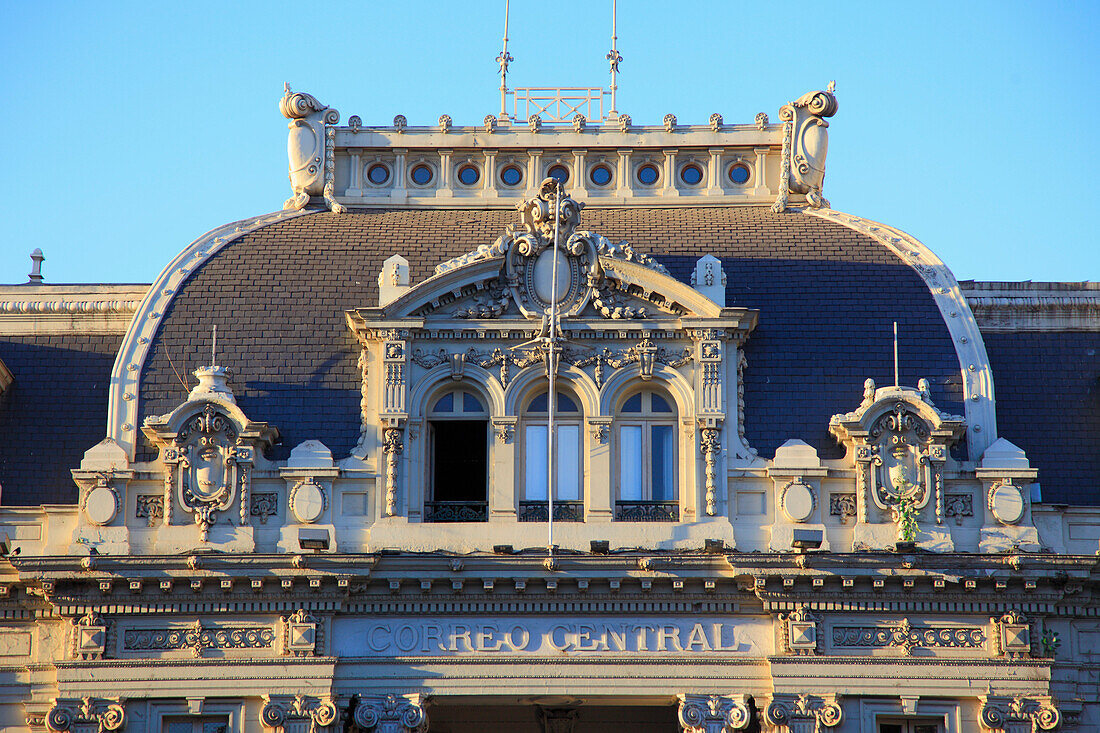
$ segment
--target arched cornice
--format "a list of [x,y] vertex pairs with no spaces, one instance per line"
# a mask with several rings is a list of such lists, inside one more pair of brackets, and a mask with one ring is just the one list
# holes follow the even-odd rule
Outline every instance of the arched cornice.
[[151,344],[175,296],[188,278],[213,256],[231,243],[265,226],[314,213],[310,211],[280,211],[227,224],[209,231],[195,240],[167,265],[153,283],[141,302],[125,335],[111,373],[106,431],[107,436],[123,448],[132,461],[135,455],[138,427],[140,380]]
[[653,377],[649,380],[642,380],[640,366],[634,365],[616,371],[604,384],[600,392],[600,415],[615,415],[615,401],[622,392],[635,384],[642,385],[651,385],[655,382],[666,389],[676,404],[678,416],[682,418],[694,418],[695,414],[694,390],[684,376],[674,369],[665,365],[656,365],[653,371]]
[[979,327],[955,277],[945,263],[920,241],[901,230],[860,217],[830,209],[807,209],[803,212],[850,228],[886,246],[921,277],[932,294],[950,334],[959,362],[963,385],[968,449],[971,458],[976,459],[997,439],[996,406],[992,371]]
[[[556,379],[559,380],[559,388],[564,387],[575,394],[581,403],[581,408],[585,417],[598,416],[600,406],[599,391],[589,376],[579,368],[563,363],[559,367]],[[519,416],[522,400],[531,393],[534,383],[541,383],[543,389],[546,389],[546,373],[545,368],[541,363],[536,366],[528,367],[516,374],[505,391],[505,416]]]
[[427,402],[438,392],[444,391],[444,387],[456,388],[472,382],[488,397],[489,416],[503,415],[505,407],[505,394],[495,376],[484,368],[470,364],[465,367],[462,380],[453,381],[451,367],[447,364],[442,364],[428,370],[412,386],[408,402],[412,417],[424,417],[427,413]]

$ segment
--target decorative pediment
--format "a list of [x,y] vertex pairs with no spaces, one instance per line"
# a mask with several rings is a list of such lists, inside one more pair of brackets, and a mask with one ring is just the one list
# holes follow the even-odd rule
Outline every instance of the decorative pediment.
[[542,319],[554,303],[562,317],[587,317],[599,319],[641,319],[665,316],[717,317],[721,308],[694,289],[672,278],[664,267],[648,256],[637,252],[626,242],[613,243],[597,233],[577,229],[583,205],[561,192],[555,179],[545,180],[537,196],[518,205],[521,221],[494,242],[438,265],[433,276],[385,307],[385,318],[427,318],[492,319],[503,318]]
[[171,525],[174,505],[192,514],[204,541],[218,514],[239,505],[240,524],[250,522],[248,491],[251,467],[266,448],[276,440],[279,431],[265,423],[250,421],[237,405],[227,382],[229,371],[224,366],[201,367],[193,373],[200,380],[185,402],[168,415],[148,417],[143,426],[144,433],[159,449],[165,473],[164,524]]
[[[894,386],[876,388],[874,381],[868,378],[865,383],[863,400],[855,411],[832,416],[829,431],[847,447],[866,478],[871,496],[878,507],[893,512],[898,523],[905,521],[906,512],[918,510],[926,506],[934,491],[938,497],[942,490],[942,466],[948,459],[948,451],[965,433],[965,420],[960,416],[943,413],[932,404],[927,380],[919,379],[917,388]],[[942,512],[937,499],[937,518]]]

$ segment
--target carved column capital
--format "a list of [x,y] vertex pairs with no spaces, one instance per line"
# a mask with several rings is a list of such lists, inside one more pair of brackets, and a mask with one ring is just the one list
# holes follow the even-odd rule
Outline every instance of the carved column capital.
[[91,726],[96,726],[99,733],[121,730],[125,723],[125,715],[122,698],[108,699],[86,697],[81,699],[69,698],[55,698],[51,707],[45,717],[46,729],[58,733],[67,732],[76,728],[87,730]]
[[988,695],[983,695],[978,698],[982,704],[978,721],[983,731],[1003,731],[1007,733],[1013,733],[1017,730],[1024,731],[1047,731],[1055,729],[1060,725],[1062,716],[1052,697],[1047,695],[1003,697]]
[[748,728],[751,717],[744,695],[711,695],[679,694],[678,718],[684,733],[730,733]]
[[267,729],[282,731],[287,727],[287,723],[309,721],[310,730],[331,725],[336,722],[338,715],[337,708],[331,700],[302,695],[291,696],[287,695],[264,695],[264,704],[260,713],[260,722]]
[[842,717],[842,710],[839,696],[833,694],[820,696],[804,693],[797,695],[775,695],[764,711],[764,721],[776,731],[789,731],[789,733],[814,733],[822,728],[834,727],[840,724]]
[[362,696],[352,714],[353,723],[364,731],[372,731],[376,733],[418,733],[427,729],[427,715],[421,703],[421,696],[416,694],[401,696],[390,694],[382,696]]

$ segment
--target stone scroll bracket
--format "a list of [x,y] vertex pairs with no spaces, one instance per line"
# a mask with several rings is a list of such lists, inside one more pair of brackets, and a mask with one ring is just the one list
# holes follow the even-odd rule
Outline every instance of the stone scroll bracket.
[[79,732],[83,733],[102,733],[123,730],[126,720],[123,698],[108,699],[92,697],[82,698],[55,698],[43,721],[45,730],[55,733]]
[[795,694],[775,694],[764,709],[762,730],[778,733],[814,733],[838,726],[842,719],[842,709],[839,695],[833,694],[816,695],[807,693]]
[[747,695],[715,695],[679,694],[678,719],[683,733],[729,733],[744,730],[749,726],[752,718]]
[[424,706],[424,697],[419,694],[398,695],[389,694],[385,695],[360,695],[349,711],[352,723],[365,733],[421,733],[427,730],[428,718]]

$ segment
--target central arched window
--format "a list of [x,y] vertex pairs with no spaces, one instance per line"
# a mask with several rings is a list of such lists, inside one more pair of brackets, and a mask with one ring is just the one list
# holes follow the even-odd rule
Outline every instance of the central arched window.
[[454,522],[487,521],[488,513],[487,491],[488,485],[488,413],[481,397],[470,391],[455,389],[436,398],[428,413],[428,475],[430,500],[425,501],[424,522]]
[[[565,393],[557,392],[554,424],[556,435],[554,503],[554,521],[583,521],[581,439],[581,413],[575,400]],[[548,487],[550,483],[548,468],[549,392],[542,392],[529,402],[523,416],[524,466],[524,481],[518,516],[520,521],[547,521],[549,516]]]
[[617,474],[618,489],[614,519],[622,521],[679,521],[679,507],[677,487],[676,413],[669,398],[657,392],[648,390],[635,393],[621,403],[616,421],[616,454],[618,459]]

